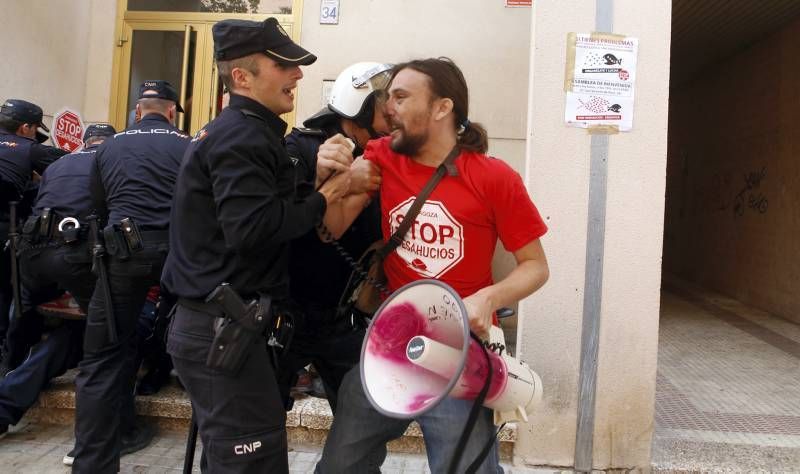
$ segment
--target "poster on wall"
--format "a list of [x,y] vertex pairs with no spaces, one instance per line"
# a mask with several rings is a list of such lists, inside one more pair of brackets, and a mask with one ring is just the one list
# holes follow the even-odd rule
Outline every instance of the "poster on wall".
[[532,6],[532,0],[506,0],[506,7],[528,7]]
[[638,50],[638,39],[619,35],[604,33],[580,34],[570,33],[568,37],[565,85],[566,97],[565,120],[568,126],[584,128],[592,128],[605,127],[612,131],[631,131],[633,123],[634,96]]

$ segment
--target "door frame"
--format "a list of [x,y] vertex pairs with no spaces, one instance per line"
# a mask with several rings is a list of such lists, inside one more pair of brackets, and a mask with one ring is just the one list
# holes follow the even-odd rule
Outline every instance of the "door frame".
[[[217,84],[216,65],[213,59],[213,39],[210,30],[215,23],[224,19],[239,19],[262,21],[271,16],[275,17],[294,41],[299,42],[303,0],[293,0],[292,14],[246,14],[224,13],[127,11],[127,0],[117,0],[117,14],[109,106],[109,120],[119,131],[127,127],[127,99],[130,86],[130,59],[132,34],[134,30],[182,31],[188,24],[197,32],[196,57],[194,66],[193,103],[193,113],[189,129],[192,134],[202,127],[210,118]],[[295,110],[280,117],[292,126],[295,119]],[[299,94],[299,90],[295,97],[296,104]]]

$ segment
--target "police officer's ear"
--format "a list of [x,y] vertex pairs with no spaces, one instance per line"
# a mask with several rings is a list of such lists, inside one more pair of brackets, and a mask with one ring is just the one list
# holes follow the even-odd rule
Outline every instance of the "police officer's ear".
[[249,90],[252,73],[245,68],[238,67],[234,67],[231,71],[231,76],[233,88],[234,90],[238,89],[242,89]]
[[24,123],[17,128],[16,135],[32,139],[35,139],[36,135],[36,130],[37,126],[32,124]]
[[170,123],[174,124],[176,123],[177,113],[177,106],[176,104],[172,104],[168,109],[167,114],[168,112],[168,119]]

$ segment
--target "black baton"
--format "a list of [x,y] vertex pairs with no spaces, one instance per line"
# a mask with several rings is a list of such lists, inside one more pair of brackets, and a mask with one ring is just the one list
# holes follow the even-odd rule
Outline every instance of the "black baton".
[[22,318],[21,296],[19,270],[17,257],[19,237],[17,226],[17,201],[11,201],[9,204],[9,214],[10,218],[8,235],[10,244],[11,260],[11,273],[12,297],[14,305],[14,315],[18,320]]
[[112,297],[105,260],[106,250],[99,232],[96,215],[92,215],[87,217],[90,227],[90,232],[94,241],[92,251],[93,261],[97,274],[97,282],[100,284],[104,294],[105,306],[109,342],[115,345],[118,341],[116,322],[114,315]]
[[187,439],[185,456],[183,470],[183,474],[190,474],[192,471],[193,464],[198,431],[198,427],[194,413],[192,411],[191,424]]

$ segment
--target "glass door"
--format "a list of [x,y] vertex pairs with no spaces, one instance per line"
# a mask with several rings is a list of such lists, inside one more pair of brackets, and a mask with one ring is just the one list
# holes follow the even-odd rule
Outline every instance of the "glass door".
[[119,74],[114,121],[117,128],[122,129],[132,124],[139,86],[143,81],[151,79],[163,79],[173,84],[178,91],[181,104],[186,113],[178,114],[176,126],[188,133],[192,133],[199,128],[207,117],[196,105],[202,92],[202,77],[206,60],[205,55],[198,52],[205,52],[205,43],[208,35],[204,24],[161,22],[131,22],[124,23],[124,31],[120,41],[123,48]]
[[[138,87],[143,81],[151,79],[163,79],[172,83],[178,91],[185,114],[178,114],[177,127],[192,135],[209,121],[218,115],[223,105],[223,89],[213,57],[213,39],[211,30],[214,23],[229,15],[210,15],[206,13],[183,14],[153,12],[132,14],[127,12],[121,22],[121,33],[118,39],[119,55],[115,63],[116,86],[112,90],[111,119],[117,129],[121,130],[133,123],[135,106],[138,95]],[[294,38],[294,23],[289,16],[278,19],[288,34]],[[281,117],[292,127],[296,115],[292,112]],[[230,15],[260,21],[267,15]]]

